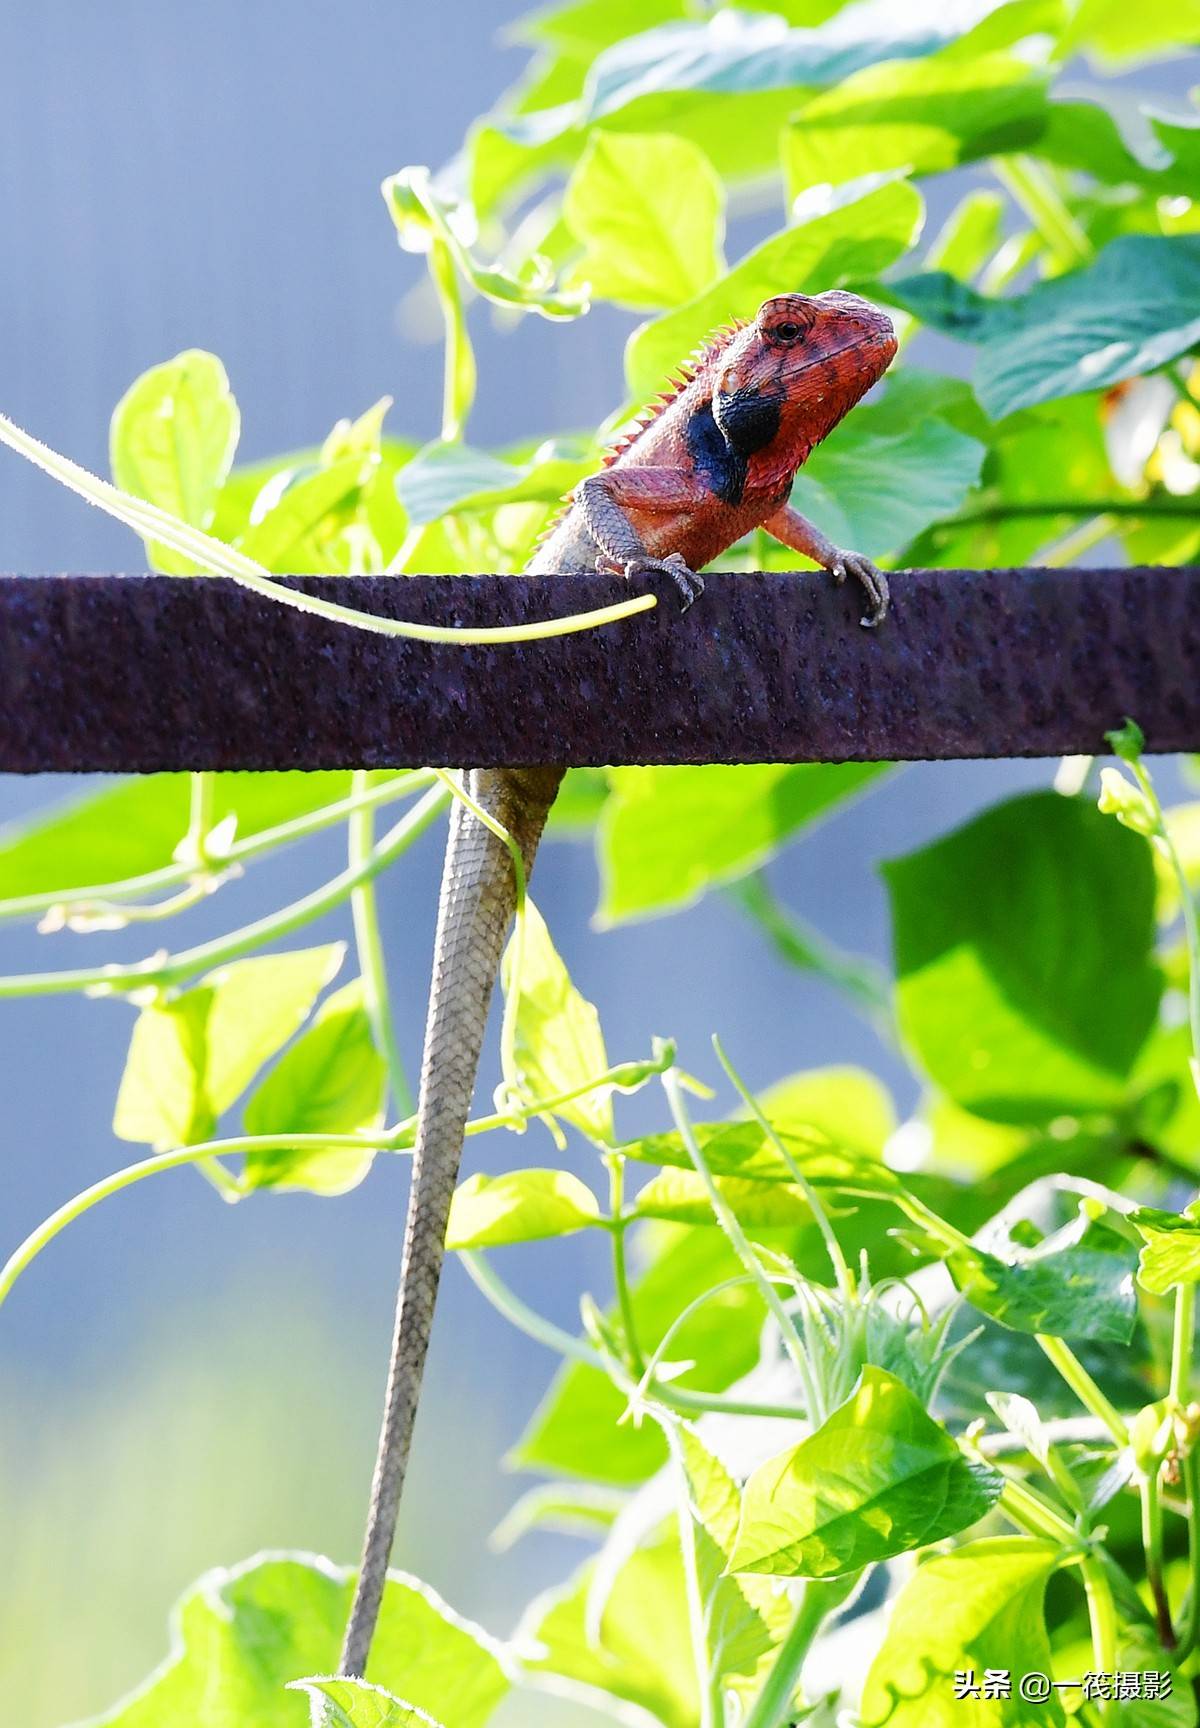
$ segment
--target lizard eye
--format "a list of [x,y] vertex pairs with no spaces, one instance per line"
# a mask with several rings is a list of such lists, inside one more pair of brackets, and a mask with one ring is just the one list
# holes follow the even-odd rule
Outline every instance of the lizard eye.
[[804,334],[801,325],[793,321],[783,321],[773,325],[769,333],[772,339],[785,343],[791,343],[796,341]]

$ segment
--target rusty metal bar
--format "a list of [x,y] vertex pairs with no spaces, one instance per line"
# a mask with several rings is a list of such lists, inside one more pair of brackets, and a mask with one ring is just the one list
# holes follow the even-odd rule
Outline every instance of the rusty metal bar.
[[[858,628],[859,597],[816,574],[709,574],[705,596],[685,616],[665,584],[656,610],[594,632],[516,647],[447,648],[366,634],[266,602],[225,579],[102,576],[0,577],[0,772],[147,772],[172,769],[319,769],[350,766],[663,763],[1032,756],[1099,751],[1105,730],[1132,714],[1154,751],[1200,750],[1200,571],[1153,567],[1111,570],[918,570],[894,575],[894,612],[880,631]],[[519,579],[508,577],[301,578],[296,585],[361,609],[441,625],[509,624],[569,614],[629,596],[620,579],[589,575]]]

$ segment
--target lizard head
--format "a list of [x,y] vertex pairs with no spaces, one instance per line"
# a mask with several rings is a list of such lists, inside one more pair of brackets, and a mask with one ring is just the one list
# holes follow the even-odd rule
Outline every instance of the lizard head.
[[744,458],[760,457],[759,466],[793,472],[882,375],[897,352],[892,321],[870,302],[844,290],[832,290],[813,296],[786,293],[764,301],[755,319],[736,333],[722,357],[714,382],[713,415],[729,445]]

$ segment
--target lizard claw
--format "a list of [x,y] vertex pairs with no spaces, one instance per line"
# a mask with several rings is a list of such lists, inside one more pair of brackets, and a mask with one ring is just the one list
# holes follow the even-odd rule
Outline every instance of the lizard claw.
[[669,575],[677,587],[682,602],[681,611],[686,612],[704,591],[704,579],[696,572],[692,571],[681,554],[672,553],[663,558],[641,556],[623,564],[601,557],[596,560],[597,571],[601,573],[620,574],[627,580],[633,580],[642,575],[657,572]]
[[886,574],[879,570],[869,558],[858,552],[839,552],[829,568],[837,584],[842,585],[848,576],[852,576],[863,588],[871,607],[870,613],[859,620],[864,628],[875,628],[886,619],[890,603],[890,590]]

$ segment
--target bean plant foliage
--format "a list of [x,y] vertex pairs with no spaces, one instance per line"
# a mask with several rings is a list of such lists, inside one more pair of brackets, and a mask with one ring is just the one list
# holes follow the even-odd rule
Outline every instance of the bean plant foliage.
[[[660,916],[724,888],[764,940],[901,1040],[922,1100],[903,1124],[881,1082],[858,1068],[800,1069],[755,1098],[720,1051],[614,1051],[529,901],[504,966],[503,1085],[469,1133],[528,1132],[529,1166],[461,1182],[447,1237],[486,1300],[558,1361],[513,1459],[541,1479],[512,1507],[501,1540],[541,1527],[588,1531],[592,1554],[497,1635],[464,1621],[418,1578],[392,1573],[366,1681],[333,1679],[351,1579],[326,1558],[265,1554],[200,1579],[176,1609],[163,1665],[94,1722],[113,1728],[299,1728],[483,1727],[513,1694],[550,1691],[636,1728],[778,1728],[846,1713],[861,1725],[1195,1724],[1200,1625],[1200,1414],[1192,1373],[1200,1182],[1200,803],[1162,809],[1134,724],[1113,713],[1115,767],[1071,766],[1054,789],[1010,799],[885,868],[895,975],[831,948],[773,894],[766,867],[818,820],[888,772],[886,765],[627,768],[569,776],[552,831],[595,837],[602,927]],[[387,399],[336,425],[322,444],[262,464],[237,463],[241,410],[220,360],[189,350],[135,379],[112,415],[110,485],[0,421],[3,438],[142,533],[152,568],[180,577],[213,571],[261,586],[278,572],[518,571],[560,500],[698,340],[775,292],[850,286],[893,309],[903,351],[887,382],[802,470],[794,500],[835,538],[893,566],[1065,562],[1114,537],[1130,561],[1186,562],[1199,551],[1200,114],[1139,102],[1138,70],[1200,39],[1196,0],[781,1],[714,10],[695,0],[567,0],[521,22],[529,68],[439,173],[409,166],[382,188],[402,248],[425,254],[446,327],[441,432],[420,446],[386,431]],[[118,999],[131,1031],[112,1122],[133,1160],[73,1199],[11,1253],[0,1296],[78,1215],[133,1183],[188,1164],[229,1201],[280,1189],[336,1197],[412,1146],[411,1095],[395,1039],[375,902],[377,880],[448,809],[454,776],[408,773],[153,776],[93,790],[0,835],[0,915],[71,933],[146,927],[147,959],[0,979],[4,998],[66,991]],[[469,324],[487,309],[573,322],[599,301],[630,313],[623,401],[610,424],[491,451],[467,441],[476,374]],[[172,919],[307,834],[343,831],[346,867],[315,892],[199,946],[171,942]],[[612,1283],[583,1289],[574,1334],[532,1311],[505,1282],[509,1245],[588,1233],[608,1242]],[[630,1138],[626,1097],[665,1092],[667,1130]],[[961,346],[954,376],[908,357],[923,329]],[[789,567],[795,556],[755,536],[726,557],[731,568]],[[353,951],[314,927],[349,902]]]

